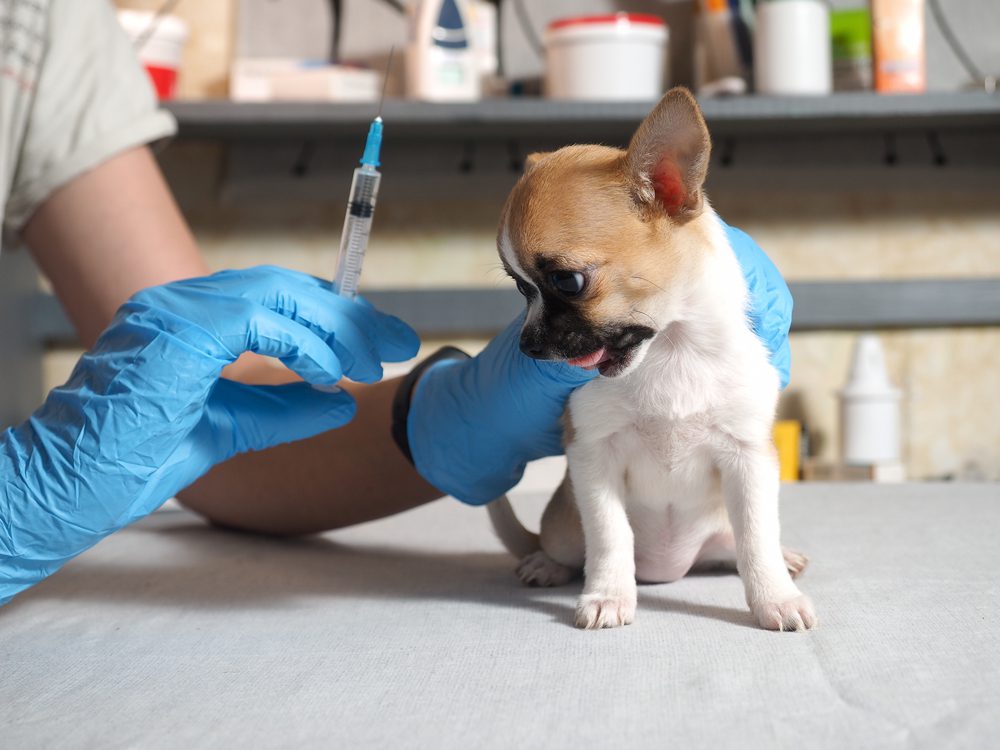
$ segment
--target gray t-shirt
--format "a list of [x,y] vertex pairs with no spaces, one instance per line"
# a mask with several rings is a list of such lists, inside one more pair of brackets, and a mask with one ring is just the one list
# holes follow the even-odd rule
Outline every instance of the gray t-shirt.
[[0,214],[3,218],[3,234],[8,238],[15,237],[37,208],[60,186],[121,152],[175,133],[175,122],[169,113],[159,110],[152,87],[114,13],[109,0],[0,0]]

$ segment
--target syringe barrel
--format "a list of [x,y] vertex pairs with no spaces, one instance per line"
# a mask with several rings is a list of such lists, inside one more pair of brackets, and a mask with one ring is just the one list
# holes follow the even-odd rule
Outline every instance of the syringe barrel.
[[336,293],[352,299],[356,296],[365,253],[367,248],[374,210],[381,178],[381,174],[372,165],[364,165],[354,170],[350,195],[341,240],[336,275],[333,288]]

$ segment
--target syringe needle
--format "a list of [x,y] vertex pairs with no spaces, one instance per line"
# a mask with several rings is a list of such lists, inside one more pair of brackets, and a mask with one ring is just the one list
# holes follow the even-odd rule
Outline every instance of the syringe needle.
[[390,49],[385,71],[382,90],[378,109],[377,118],[381,118],[389,74],[391,70],[391,66],[394,52],[394,44]]

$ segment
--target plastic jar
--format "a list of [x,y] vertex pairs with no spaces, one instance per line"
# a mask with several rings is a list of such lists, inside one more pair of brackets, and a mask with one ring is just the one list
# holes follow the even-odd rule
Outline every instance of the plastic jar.
[[754,38],[754,73],[755,89],[758,94],[783,95],[826,95],[832,93],[832,69],[829,7],[821,0],[768,0],[757,5]]
[[665,90],[665,72],[669,34],[667,24],[658,16],[620,12],[613,14],[583,16],[556,20],[549,24],[545,33],[546,68],[545,91],[548,97],[558,99],[596,100],[654,100]]

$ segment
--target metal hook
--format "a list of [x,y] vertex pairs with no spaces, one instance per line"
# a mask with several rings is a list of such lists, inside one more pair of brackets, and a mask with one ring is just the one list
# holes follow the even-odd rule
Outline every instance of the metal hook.
[[927,131],[927,141],[932,155],[933,163],[937,166],[941,167],[947,164],[948,160],[939,137],[936,131]]
[[471,173],[475,167],[476,143],[470,140],[463,143],[462,155],[459,164],[459,171],[462,173]]
[[895,135],[891,133],[886,133],[884,140],[885,151],[884,156],[884,163],[888,166],[895,166],[898,162],[898,152],[897,152]]
[[524,166],[524,159],[522,155],[520,145],[518,141],[512,139],[507,142],[508,161],[511,171],[518,173],[523,172]]
[[510,166],[510,171],[519,173],[524,171],[524,158],[521,154],[521,144],[514,140],[507,141],[507,162]]
[[735,139],[731,138],[725,138],[721,144],[720,159],[720,166],[728,168],[733,166],[735,151]]
[[306,176],[309,170],[310,162],[316,150],[316,142],[311,141],[304,141],[297,157],[291,168],[291,175],[301,178]]

